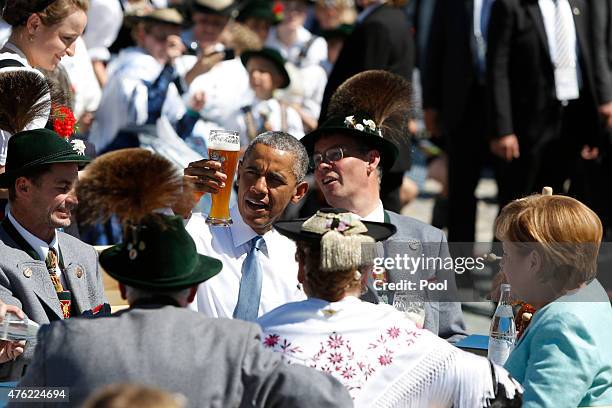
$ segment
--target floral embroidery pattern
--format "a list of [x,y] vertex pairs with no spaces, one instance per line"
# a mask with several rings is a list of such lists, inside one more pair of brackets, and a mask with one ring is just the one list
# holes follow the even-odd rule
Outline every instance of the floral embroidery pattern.
[[264,345],[267,347],[273,347],[277,344],[279,340],[279,336],[274,334],[273,334],[266,336],[266,338],[264,340]]
[[298,362],[332,375],[345,385],[353,397],[379,369],[393,364],[395,350],[404,350],[406,346],[412,345],[421,336],[421,332],[393,326],[386,329],[373,340],[367,343],[367,353],[356,354],[349,339],[341,334],[334,332],[321,342],[315,353],[311,355],[306,354],[302,347],[274,333],[268,334],[263,341],[264,346],[278,352],[282,353],[284,360],[289,363]]

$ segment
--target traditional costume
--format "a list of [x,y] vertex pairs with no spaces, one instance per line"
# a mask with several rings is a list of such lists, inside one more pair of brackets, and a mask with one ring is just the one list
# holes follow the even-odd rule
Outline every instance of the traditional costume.
[[[503,368],[493,365],[486,359],[463,352],[426,330],[419,329],[409,317],[388,305],[376,305],[362,301],[353,296],[343,296],[339,301],[331,302],[312,297],[305,301],[283,305],[257,320],[264,330],[263,345],[280,353],[288,363],[305,365],[331,374],[347,387],[357,407],[422,407],[427,406],[464,408],[487,407],[496,397],[516,400],[519,405],[520,385],[510,378]],[[372,263],[376,252],[373,242],[383,240],[395,233],[395,227],[387,223],[360,221],[358,216],[337,209],[320,211],[311,218],[292,221],[280,221],[274,224],[277,231],[302,245],[320,245],[319,274],[344,274],[354,270],[356,281],[362,280],[359,270]],[[307,272],[305,284],[311,285]],[[503,384],[504,388],[498,392],[498,384]]]
[[[185,229],[181,218],[152,211],[175,204],[182,199],[182,173],[167,160],[145,149],[126,149],[102,156],[92,163],[86,176],[80,183],[77,193],[85,202],[90,219],[116,214],[124,223],[124,242],[101,252],[100,263],[108,273],[126,287],[130,308],[101,319],[80,319],[46,326],[39,331],[40,341],[34,357],[34,362],[19,385],[25,387],[69,387],[71,405],[80,406],[90,393],[105,384],[120,382],[139,382],[185,396],[189,408],[215,406],[288,406],[297,407],[328,406],[351,407],[350,398],[339,382],[304,367],[284,365],[278,355],[267,350],[261,345],[259,328],[255,324],[225,319],[211,319],[182,307],[176,292],[191,288],[219,274],[223,265],[218,259],[198,254],[194,243]],[[138,296],[132,292],[139,289]]]

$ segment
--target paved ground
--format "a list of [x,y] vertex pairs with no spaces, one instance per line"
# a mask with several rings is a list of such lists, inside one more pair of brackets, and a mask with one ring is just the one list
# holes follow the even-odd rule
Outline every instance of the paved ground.
[[[490,179],[482,179],[477,188],[476,195],[479,199],[477,214],[476,241],[480,243],[491,242],[493,237],[493,223],[498,211],[497,205],[491,204],[492,200],[496,195],[496,186],[494,181]],[[471,302],[463,304],[464,317],[469,333],[474,334],[474,333],[485,334],[489,332],[490,316],[492,314],[494,305],[490,302]],[[427,180],[423,194],[417,200],[403,208],[402,214],[411,216],[428,223],[431,221],[431,217],[433,205],[433,198],[440,188],[438,184],[432,180]],[[488,276],[475,276],[474,286],[482,291],[490,287],[490,277]]]

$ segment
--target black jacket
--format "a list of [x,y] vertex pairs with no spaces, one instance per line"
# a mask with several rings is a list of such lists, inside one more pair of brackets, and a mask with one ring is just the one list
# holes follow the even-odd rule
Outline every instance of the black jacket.
[[376,9],[361,22],[357,24],[351,35],[346,39],[342,49],[329,77],[324,94],[319,122],[323,122],[327,115],[328,104],[335,90],[346,80],[356,74],[367,70],[378,69],[390,71],[410,80],[414,64],[414,55],[415,51],[413,38],[404,12],[400,9],[385,4]]
[[[487,58],[487,80],[490,108],[490,133],[492,137],[500,137],[512,133],[516,134],[522,146],[531,146],[544,140],[558,137],[560,114],[560,105],[555,96],[554,68],[550,56],[543,18],[537,0],[496,0],[493,5],[489,24]],[[580,122],[581,132],[579,144],[593,143],[599,132],[599,121],[597,109],[594,80],[594,68],[592,56],[592,33],[590,29],[590,11],[587,3],[583,0],[569,0],[573,13],[577,37],[579,63],[581,78],[580,98],[586,108]]]

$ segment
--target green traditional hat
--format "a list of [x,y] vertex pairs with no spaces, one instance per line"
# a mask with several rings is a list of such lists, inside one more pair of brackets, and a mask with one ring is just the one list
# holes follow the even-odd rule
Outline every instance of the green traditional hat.
[[342,24],[332,29],[322,31],[321,36],[327,40],[331,39],[340,38],[348,38],[354,29],[354,25],[346,24]]
[[193,0],[192,5],[193,11],[202,12],[202,13],[223,15],[229,17],[234,16],[237,12],[237,3],[233,0]]
[[205,281],[219,273],[222,268],[222,263],[218,259],[198,254],[193,240],[185,229],[183,219],[178,216],[166,216],[159,214],[132,227],[133,233],[127,241],[105,250],[100,254],[99,261],[103,268],[111,277],[124,284],[140,289],[168,291],[179,290],[191,287]]
[[246,21],[249,18],[258,18],[267,21],[272,24],[276,24],[282,20],[282,11],[280,16],[275,13],[271,1],[265,0],[255,0],[247,2],[247,3],[238,14],[237,21],[242,22]]
[[327,135],[340,133],[349,135],[355,138],[358,143],[362,143],[380,152],[381,156],[381,164],[382,168],[387,170],[392,167],[399,154],[397,146],[392,142],[383,138],[382,132],[378,125],[371,119],[365,115],[359,113],[343,117],[331,117],[315,130],[304,136],[300,141],[307,149],[309,156],[313,155],[315,142],[322,136]]
[[132,25],[139,22],[147,22],[161,24],[165,24],[177,26],[182,26],[184,22],[184,19],[180,12],[172,8],[162,8],[150,10],[142,9],[137,10],[132,14],[126,14],[125,20],[128,25]]
[[18,178],[30,170],[44,165],[58,163],[76,163],[82,165],[89,163],[91,159],[85,155],[85,145],[82,140],[74,139],[70,140],[60,137],[58,134],[51,130],[44,128],[24,131],[14,134],[9,140],[7,150],[7,157],[5,169],[5,173],[0,174],[0,187],[7,188]]
[[242,64],[246,67],[248,60],[252,57],[257,56],[263,58],[272,62],[277,69],[279,73],[282,77],[282,84],[280,87],[281,89],[289,86],[290,82],[290,78],[288,73],[285,67],[285,60],[277,50],[270,48],[265,47],[259,50],[248,50],[242,53],[240,59],[241,57]]
[[279,221],[274,224],[275,229],[281,234],[295,241],[303,241],[311,243],[320,243],[321,251],[320,268],[325,271],[349,270],[364,265],[376,255],[376,249],[373,243],[387,239],[398,231],[393,224],[364,221],[355,214],[351,213],[344,209],[334,208],[320,209],[316,214],[309,218],[286,221]]

